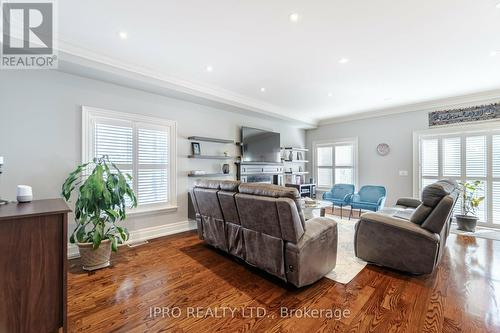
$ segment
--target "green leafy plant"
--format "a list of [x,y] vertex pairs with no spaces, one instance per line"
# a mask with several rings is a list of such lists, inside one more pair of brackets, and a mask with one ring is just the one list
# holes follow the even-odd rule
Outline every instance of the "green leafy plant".
[[[116,253],[118,244],[122,244],[130,237],[126,228],[117,225],[117,223],[126,219],[126,197],[130,202],[130,207],[137,207],[137,199],[127,180],[133,179],[130,175],[122,173],[114,163],[110,162],[109,158],[105,155],[100,158],[95,158],[92,162],[79,165],[67,178],[62,187],[62,196],[69,203],[73,191],[78,190],[78,198],[75,204],[75,217],[77,225],[70,238],[70,243],[93,243],[93,249],[97,249],[103,240],[110,239],[112,246],[112,250]],[[90,174],[86,177],[87,169]]]
[[480,196],[476,193],[482,189],[482,181],[476,181],[472,182],[460,182],[462,193],[462,204],[463,212],[467,215],[477,216],[477,212],[478,208],[481,203],[485,198],[484,196]]

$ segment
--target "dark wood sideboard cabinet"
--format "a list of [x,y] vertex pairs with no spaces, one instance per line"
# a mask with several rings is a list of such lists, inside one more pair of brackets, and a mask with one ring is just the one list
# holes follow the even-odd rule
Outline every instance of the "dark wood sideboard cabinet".
[[24,333],[37,332],[37,333],[66,331],[67,230],[67,215],[70,210],[62,199],[49,199],[20,204],[12,203],[0,206],[0,333]]

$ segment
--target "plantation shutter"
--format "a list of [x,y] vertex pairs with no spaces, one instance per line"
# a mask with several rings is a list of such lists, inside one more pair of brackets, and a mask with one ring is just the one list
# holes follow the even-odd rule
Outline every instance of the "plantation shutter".
[[117,124],[110,124],[106,122],[95,122],[95,152],[94,157],[101,157],[106,154],[112,162],[122,167],[125,166],[132,170],[133,158],[133,128],[131,122],[130,124],[124,123],[119,125]]
[[137,185],[138,201],[140,205],[163,203],[168,202],[168,148],[168,139],[169,137],[168,128],[153,127],[142,124],[138,124],[137,133],[138,150]]
[[443,164],[443,176],[448,177],[461,177],[461,137],[455,137],[453,138],[443,138],[443,147],[442,151],[443,157],[442,156]]
[[[443,178],[455,180],[459,182],[472,182],[479,181],[481,184],[476,196],[481,196],[485,198],[478,207],[477,214],[480,222],[492,226],[500,224],[500,135],[498,127],[489,129],[457,133],[456,129],[450,129],[449,134],[444,133],[430,136],[420,136],[419,141],[419,151],[420,193],[425,186]],[[462,214],[463,199],[460,195],[454,210],[454,214]]]
[[492,192],[492,219],[494,224],[500,224],[500,135],[492,135],[492,186],[491,184]]
[[[169,202],[169,140],[170,136],[169,127],[137,122],[106,118],[94,118],[94,125],[92,158],[107,155],[111,161],[124,173],[131,175],[133,179],[127,181],[134,190],[138,201],[138,206],[165,204]],[[131,204],[127,198],[126,205]]]
[[473,177],[486,177],[487,156],[486,145],[486,136],[471,136],[466,138],[466,175],[468,178]]

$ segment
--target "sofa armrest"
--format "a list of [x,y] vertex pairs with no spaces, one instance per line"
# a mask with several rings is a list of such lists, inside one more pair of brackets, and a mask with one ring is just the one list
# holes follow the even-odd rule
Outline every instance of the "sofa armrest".
[[333,270],[336,264],[337,244],[338,235],[337,232],[337,224],[334,219],[323,217],[318,217],[307,221],[305,233],[297,243],[286,242],[285,253],[286,273],[287,281],[298,287],[300,287],[314,283]]
[[304,234],[301,239],[297,242],[296,246],[297,250],[304,248],[308,243],[313,242],[317,240],[326,233],[328,232],[328,229],[337,229],[337,222],[333,219],[325,217],[317,217],[306,221],[306,229]]
[[396,204],[397,206],[401,206],[413,208],[417,208],[422,202],[418,199],[414,198],[402,198],[398,199]]

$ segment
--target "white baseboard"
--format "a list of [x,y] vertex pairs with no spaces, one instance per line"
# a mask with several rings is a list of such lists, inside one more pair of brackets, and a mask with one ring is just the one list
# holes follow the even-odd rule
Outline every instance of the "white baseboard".
[[[148,240],[161,237],[178,233],[190,230],[196,229],[196,221],[185,220],[187,221],[183,221],[152,227],[146,228],[130,231],[130,235],[129,242],[136,242]],[[79,253],[78,248],[75,244],[68,243],[68,250],[67,254],[69,259],[73,259],[79,257]]]

